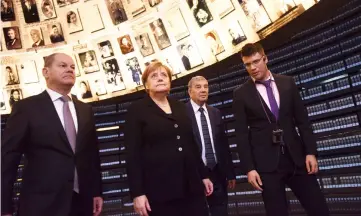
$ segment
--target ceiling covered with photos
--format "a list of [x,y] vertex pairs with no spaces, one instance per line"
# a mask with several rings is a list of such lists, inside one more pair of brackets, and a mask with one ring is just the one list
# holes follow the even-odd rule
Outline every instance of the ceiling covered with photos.
[[307,10],[319,0],[1,0],[2,33],[1,38],[1,77],[0,114],[10,113],[12,104],[19,100],[39,93],[47,87],[41,73],[44,63],[44,57],[55,52],[62,52],[72,56],[76,66],[77,81],[72,91],[82,101],[89,102],[126,94],[143,89],[141,75],[147,63],[156,60],[161,61],[172,69],[175,78],[186,75],[223,59],[239,51],[244,43],[260,41],[260,33],[285,16],[295,10]]

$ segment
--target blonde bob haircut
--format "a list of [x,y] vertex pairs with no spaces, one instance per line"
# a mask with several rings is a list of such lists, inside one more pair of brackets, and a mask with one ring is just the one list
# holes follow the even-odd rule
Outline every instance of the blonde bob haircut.
[[[151,73],[160,69],[163,68],[166,70],[170,83],[172,80],[172,72],[169,67],[168,67],[161,62],[159,61],[154,61],[147,65],[147,66],[144,71],[142,75],[142,81],[145,88],[146,88],[146,83],[148,78]],[[146,90],[147,92],[147,89]]]

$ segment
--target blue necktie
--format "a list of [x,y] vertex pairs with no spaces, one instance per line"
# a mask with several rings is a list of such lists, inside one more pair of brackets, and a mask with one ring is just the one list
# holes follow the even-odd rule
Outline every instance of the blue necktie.
[[263,81],[257,81],[255,82],[264,85],[266,87],[268,99],[270,105],[271,111],[277,120],[278,120],[279,114],[279,109],[274,95],[273,92],[271,85],[272,80],[270,78],[269,80]]
[[216,164],[216,160],[214,154],[212,146],[211,139],[208,127],[208,125],[204,112],[204,110],[201,106],[199,109],[200,113],[200,117],[201,123],[203,136],[204,142],[206,162],[208,168],[212,169],[214,168]]

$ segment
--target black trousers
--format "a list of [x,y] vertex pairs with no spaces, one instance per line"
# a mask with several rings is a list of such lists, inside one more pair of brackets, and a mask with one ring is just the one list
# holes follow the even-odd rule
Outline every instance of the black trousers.
[[77,193],[73,191],[72,201],[71,206],[71,211],[69,215],[70,216],[92,216],[92,215],[88,208],[86,212],[86,206],[85,208],[84,202],[81,196]]
[[150,216],[205,216],[209,216],[208,209],[205,197],[203,196],[193,196],[189,195],[187,197],[166,202],[162,203],[156,203],[154,202],[150,203],[151,211],[152,212],[148,212]]
[[227,186],[227,182],[226,177],[222,176],[221,171],[218,165],[216,165],[214,169],[210,171],[210,180],[212,181],[214,189],[213,193],[209,196],[208,195],[207,200],[211,216],[227,216],[228,214],[228,201]]
[[280,154],[278,170],[270,173],[259,173],[263,184],[263,190],[262,194],[266,210],[267,216],[288,216],[288,205],[285,188],[288,185],[302,205],[309,216],[329,216],[329,211],[323,194],[321,191],[315,175],[310,175],[306,172],[306,168],[298,168],[294,165],[292,160],[287,151],[285,151],[285,154]]

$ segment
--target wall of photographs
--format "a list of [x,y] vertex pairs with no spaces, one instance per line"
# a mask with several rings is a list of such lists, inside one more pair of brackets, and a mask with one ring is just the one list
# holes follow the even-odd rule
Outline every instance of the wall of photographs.
[[77,82],[71,92],[86,102],[100,100],[129,93],[143,89],[141,78],[142,72],[147,63],[156,59],[165,63],[174,71],[174,78],[181,77],[217,62],[235,53],[247,42],[254,42],[260,39],[257,33],[291,11],[301,7],[305,11],[319,0],[154,0],[15,0],[1,0],[2,33],[1,38],[1,75],[0,114],[10,113],[12,104],[19,100],[41,92],[47,87],[41,71],[44,64],[44,58],[51,53],[58,52],[66,53],[73,57],[76,67]]

